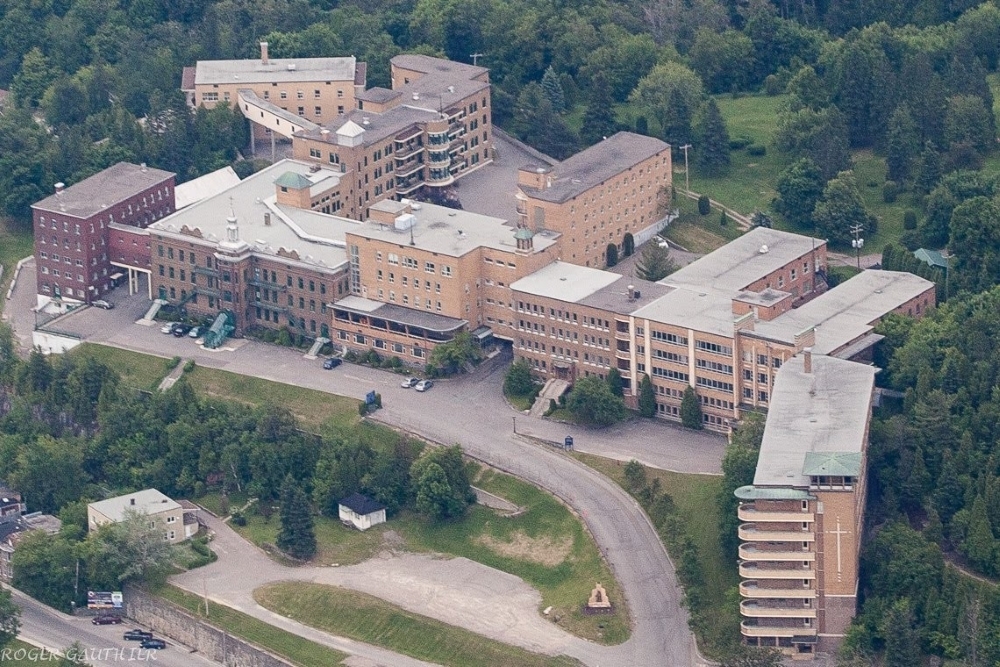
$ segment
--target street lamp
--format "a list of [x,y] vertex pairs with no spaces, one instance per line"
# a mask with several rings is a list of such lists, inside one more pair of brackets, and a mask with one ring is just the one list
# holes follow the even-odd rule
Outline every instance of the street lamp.
[[858,270],[861,271],[860,258],[860,251],[864,245],[864,239],[860,237],[863,226],[859,224],[852,227],[851,232],[854,236],[852,240],[852,247],[856,250],[857,264]]
[[679,148],[684,151],[685,165],[685,189],[687,193],[690,193],[689,180],[688,157],[688,150],[693,146],[689,144],[685,144]]

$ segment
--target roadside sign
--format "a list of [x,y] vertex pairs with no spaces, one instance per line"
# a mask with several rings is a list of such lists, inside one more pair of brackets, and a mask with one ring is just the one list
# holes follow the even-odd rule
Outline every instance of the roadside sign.
[[120,591],[111,592],[103,591],[88,591],[87,596],[87,609],[119,609],[122,607],[123,597]]
[[371,405],[375,404],[376,400],[376,393],[374,390],[366,393],[365,401],[366,405]]

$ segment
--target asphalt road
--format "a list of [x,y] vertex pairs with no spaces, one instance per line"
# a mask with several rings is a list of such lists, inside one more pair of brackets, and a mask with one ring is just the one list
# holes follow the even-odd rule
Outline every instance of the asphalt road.
[[122,639],[123,632],[128,628],[139,627],[134,624],[95,626],[88,617],[73,617],[54,610],[15,589],[11,589],[16,603],[21,609],[21,623],[20,638],[36,646],[44,647],[50,651],[61,651],[78,641],[86,650],[86,662],[96,665],[153,664],[165,667],[189,667],[216,666],[220,664],[206,658],[175,642],[168,640],[168,648],[160,651],[148,651],[140,649],[138,642],[127,642]]

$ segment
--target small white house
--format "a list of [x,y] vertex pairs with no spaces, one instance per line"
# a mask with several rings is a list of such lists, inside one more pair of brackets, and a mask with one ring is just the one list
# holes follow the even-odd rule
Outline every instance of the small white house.
[[386,522],[386,510],[385,506],[359,493],[355,493],[339,502],[339,516],[342,523],[356,528],[363,531],[375,525]]

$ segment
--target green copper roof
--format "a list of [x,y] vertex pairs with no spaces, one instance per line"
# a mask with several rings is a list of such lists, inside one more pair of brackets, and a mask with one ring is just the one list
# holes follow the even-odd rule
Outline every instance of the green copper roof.
[[307,188],[312,184],[306,176],[292,172],[286,172],[276,179],[275,184],[292,189],[303,189]]
[[810,452],[805,455],[802,471],[804,475],[813,476],[823,475],[828,476],[860,476],[862,461],[862,457],[860,452],[845,453],[841,452]]
[[913,253],[915,257],[933,267],[938,267],[943,269],[948,267],[948,260],[941,251],[920,248]]
[[534,235],[530,229],[523,227],[518,228],[515,234],[515,239],[526,239],[532,239]]
[[815,499],[808,491],[786,487],[763,487],[750,485],[738,488],[733,494],[741,500],[755,500],[759,499],[772,500],[802,500]]

